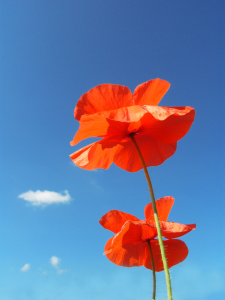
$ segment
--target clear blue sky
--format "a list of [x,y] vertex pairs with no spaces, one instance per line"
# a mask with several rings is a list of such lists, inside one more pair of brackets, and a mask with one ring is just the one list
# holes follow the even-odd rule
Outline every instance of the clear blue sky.
[[[224,88],[224,1],[196,0],[182,1],[150,0],[146,1],[104,0],[89,1],[67,0],[13,0],[1,0],[0,8],[1,18],[1,111],[0,166],[1,170],[0,261],[0,300],[7,300],[93,300],[146,300],[151,298],[152,288],[152,273],[144,268],[122,268],[113,264],[103,255],[104,245],[112,234],[100,226],[98,222],[102,215],[114,208],[144,219],[144,206],[150,202],[148,190],[143,171],[129,173],[113,165],[107,170],[85,171],[72,164],[68,155],[91,141],[85,141],[74,147],[69,145],[79,125],[73,118],[73,110],[80,96],[96,85],[104,83],[121,84],[129,87],[132,92],[137,85],[158,77],[171,82],[171,87],[161,102],[163,106],[190,106],[196,108],[196,119],[187,135],[179,142],[175,155],[158,167],[149,168],[156,197],[172,196],[176,199],[168,220],[185,224],[197,223],[197,229],[182,238],[189,247],[189,255],[183,263],[171,269],[174,300],[202,300],[221,299],[225,296],[224,221],[225,204],[224,175]],[[53,191],[65,196],[66,203],[51,204],[35,206],[19,196],[30,191]],[[158,281],[157,300],[167,299],[164,272],[157,274]]]

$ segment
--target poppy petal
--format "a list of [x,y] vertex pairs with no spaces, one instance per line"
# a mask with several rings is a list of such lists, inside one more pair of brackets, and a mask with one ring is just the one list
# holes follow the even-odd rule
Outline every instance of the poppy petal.
[[110,252],[112,251],[112,241],[114,237],[111,237],[107,242],[105,246],[103,255],[105,255]]
[[84,169],[91,170],[100,168],[104,169],[108,169],[111,164],[112,164],[116,148],[119,141],[119,140],[114,139],[114,140],[106,138],[105,138],[100,141],[89,145],[77,151],[70,155],[70,157],[74,163],[76,165]]
[[112,210],[108,212],[103,216],[102,217],[99,222],[104,228],[109,230],[115,233],[118,233],[121,229],[125,222],[129,220],[130,221],[140,221],[139,219],[134,216],[130,214],[126,213],[116,210]]
[[170,86],[170,85],[167,81],[156,78],[158,79],[151,80],[144,83],[136,87],[134,91],[133,97],[135,106],[136,105],[148,105],[157,106],[160,101],[165,94],[168,90]]
[[[166,196],[168,197],[159,198],[161,199],[156,200],[156,205],[158,216],[160,221],[167,221],[168,216],[172,207],[174,203],[174,198],[170,196]],[[144,211],[146,220],[150,221],[154,221],[154,213],[152,205],[152,203],[150,203],[145,206],[145,210]]]
[[[186,245],[183,241],[177,239],[173,239],[171,240],[167,240],[163,241],[163,242],[165,249],[168,266],[168,268],[170,268],[180,263],[185,260],[188,254],[188,249]],[[152,250],[155,267],[155,271],[158,272],[165,270],[164,269],[161,254],[158,240],[152,240],[151,243]],[[151,255],[147,256],[146,260],[144,264],[145,267],[152,270],[152,266],[150,256]]]
[[90,164],[88,157],[88,153],[90,152],[91,148],[96,146],[96,143],[92,143],[92,144],[86,146],[80,149],[72,154],[69,155],[72,160],[74,163],[76,165],[82,168],[86,166],[88,164]]
[[72,146],[77,144],[82,140],[90,137],[119,136],[125,137],[131,132],[138,130],[141,125],[140,120],[144,115],[148,113],[143,107],[139,106],[131,106],[129,107],[123,108],[115,110],[97,113],[92,115],[84,115],[82,116],[79,129],[74,137],[73,141],[70,143]]
[[119,266],[120,266],[126,267],[143,266],[149,255],[149,251],[147,243],[143,243],[132,245],[128,244],[121,247],[115,248],[111,248],[112,238],[106,243],[106,244],[104,253],[110,261]]
[[[157,166],[161,164],[175,153],[177,144],[176,143],[170,144],[165,144],[155,140],[149,136],[141,134],[135,134],[135,138],[144,159],[147,167],[152,166]],[[143,168],[141,162],[134,145],[130,138],[126,138],[128,139],[124,139],[118,144],[113,162],[119,167],[125,170],[130,172],[134,172],[138,171]]]
[[132,100],[132,93],[127,87],[119,85],[107,84],[102,84],[93,88],[86,93],[82,95],[77,104],[75,108],[74,115],[75,119],[79,121],[82,115],[89,114],[94,114],[98,112],[112,110],[133,105]]
[[[83,116],[82,118],[82,122],[80,122],[80,126],[72,141],[70,143],[71,147],[77,144],[81,141],[87,138],[94,137],[103,137],[107,135],[107,132],[109,128],[109,124],[107,121],[107,119],[102,117],[97,114],[92,115],[88,116]],[[114,132],[121,136],[121,132],[118,134],[118,132]]]
[[161,142],[170,144],[175,142],[179,140],[185,136],[190,128],[194,120],[195,116],[195,110],[190,107],[168,108],[170,107],[157,107],[145,106],[145,109],[154,117],[154,121],[149,119],[148,114],[144,115],[141,121],[141,127],[140,131],[144,134],[150,135],[153,138]]
[[152,239],[156,237],[157,236],[157,232],[155,228],[149,225],[142,221],[130,222],[132,221],[127,221],[122,227],[120,232],[117,233],[114,237],[112,243],[112,248],[115,248],[122,247],[128,244],[135,244],[142,243],[143,241]]
[[173,222],[160,222],[160,226],[162,234],[162,236],[168,239],[171,239],[180,237],[195,229],[197,224],[185,225]]

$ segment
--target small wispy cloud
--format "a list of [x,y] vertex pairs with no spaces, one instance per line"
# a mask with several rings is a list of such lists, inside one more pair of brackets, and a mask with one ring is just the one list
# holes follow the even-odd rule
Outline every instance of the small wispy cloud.
[[30,264],[25,264],[20,270],[20,271],[25,272],[29,270],[30,268]]
[[58,268],[59,262],[60,264],[61,259],[55,256],[53,256],[50,258],[50,262],[53,267]]
[[35,206],[46,206],[51,204],[62,203],[68,203],[71,199],[71,198],[67,190],[64,191],[64,196],[63,194],[52,191],[46,191],[48,190],[42,191],[39,190],[35,191],[30,191],[32,190],[29,191],[24,193],[18,196],[20,198],[26,201]]
[[50,262],[52,266],[56,269],[57,269],[57,273],[58,275],[62,274],[66,272],[68,272],[68,270],[64,270],[59,268],[59,266],[61,259],[55,256],[53,256],[50,258]]

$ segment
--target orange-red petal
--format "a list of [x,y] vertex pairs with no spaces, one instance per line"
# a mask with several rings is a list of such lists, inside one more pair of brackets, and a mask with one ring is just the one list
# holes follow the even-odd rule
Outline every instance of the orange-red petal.
[[[188,254],[188,249],[186,245],[183,241],[177,239],[173,239],[171,240],[167,240],[163,241],[165,249],[168,266],[170,268],[180,263],[185,260]],[[164,270],[160,249],[159,245],[158,240],[152,240],[151,243],[152,250],[156,273]],[[150,256],[148,256],[144,264],[145,267],[152,270],[152,266]]]
[[141,125],[140,120],[144,115],[148,113],[143,107],[139,106],[131,106],[129,107],[122,108],[115,110],[97,113],[92,115],[86,115],[82,116],[79,129],[74,137],[73,141],[71,143],[72,146],[77,144],[82,140],[91,137],[119,136],[126,137],[129,133],[139,129]]
[[[165,144],[155,140],[152,137],[141,134],[136,134],[135,137],[137,143],[141,151],[143,157],[145,161],[147,167],[152,166],[156,166],[161,164],[175,153],[177,144],[176,143],[170,144]],[[117,166],[125,170],[130,172],[134,172],[138,171],[143,168],[136,150],[134,146],[132,141],[128,138],[123,140],[118,144],[113,161]]]
[[89,114],[94,114],[98,112],[112,110],[133,105],[132,100],[132,93],[127,87],[119,85],[107,84],[102,84],[93,88],[86,93],[82,95],[77,104],[75,108],[74,115],[75,119],[79,121],[82,115]]
[[127,267],[142,266],[143,266],[146,260],[149,255],[149,251],[147,243],[143,243],[132,245],[128,244],[122,247],[114,248],[111,247],[112,239],[114,238],[110,238],[106,244],[104,253],[110,261],[119,266]]
[[[113,162],[118,166],[123,169],[130,172],[135,172],[143,168],[142,166],[136,150],[132,142],[129,138],[126,138],[121,141],[119,136],[113,136],[111,137],[107,137],[98,142],[94,143],[83,148],[77,151],[70,155],[73,162],[78,166],[84,169],[91,170],[99,168],[108,169],[112,162]],[[176,143],[172,144],[164,144],[156,141],[150,137],[146,137],[142,135],[136,135],[139,146],[141,150],[147,166],[156,166],[161,164],[168,158],[173,155],[176,150]]]
[[[156,205],[158,216],[160,221],[167,221],[168,216],[172,207],[174,203],[174,198],[170,196],[166,196],[168,197],[159,198],[161,199],[156,200]],[[150,221],[154,221],[154,213],[152,205],[152,203],[150,203],[145,206],[145,210],[144,211],[146,220]]]
[[[149,248],[147,242],[136,244],[127,244],[122,247],[112,247],[112,243],[113,237],[108,240],[105,246],[105,251],[104,253],[110,261],[119,266],[127,267],[142,266],[144,265],[147,268],[152,270],[152,266],[151,261]],[[176,239],[163,241],[165,249],[167,259],[168,267],[170,268],[180,263],[185,260],[188,254],[188,249],[186,245],[183,241]],[[155,240],[151,240],[151,245],[155,267],[156,272],[164,271],[161,255],[160,249],[158,240],[153,239]]]
[[148,105],[157,106],[160,101],[171,85],[166,81],[158,78],[157,79],[151,80],[141,84],[142,85],[137,86],[133,94],[134,104],[137,105]]
[[136,244],[141,243],[144,241],[155,238],[157,236],[157,232],[155,228],[147,224],[143,221],[127,221],[122,227],[120,231],[115,235],[112,241],[112,248],[115,248],[122,247],[128,244]]
[[140,132],[150,136],[156,140],[161,142],[170,144],[175,142],[179,140],[184,137],[190,128],[194,120],[195,116],[195,110],[190,107],[168,108],[170,107],[157,107],[145,106],[145,108],[154,119],[150,121],[148,114],[144,115],[141,120],[141,124]]
[[78,143],[82,140],[91,137],[120,136],[124,137],[127,136],[131,133],[139,133],[146,136],[149,136],[162,143],[171,144],[182,138],[188,131],[194,119],[195,113],[194,109],[189,107],[174,108],[151,106],[133,106],[121,108],[114,110],[101,112],[90,115],[83,115],[80,121],[80,125],[79,129],[70,145],[74,145]]
[[129,220],[132,221],[140,221],[139,219],[134,216],[130,214],[126,213],[116,210],[112,210],[108,212],[103,216],[102,217],[99,222],[104,228],[109,230],[115,233],[118,233],[121,229],[125,222]]
[[104,169],[108,169],[111,164],[112,164],[115,152],[115,150],[117,146],[118,140],[112,140],[105,138],[98,142],[96,142],[85,147],[77,151],[70,155],[70,157],[74,163],[76,165],[84,169],[91,170],[100,168]]
[[196,228],[196,224],[184,225],[179,223],[171,222],[162,222],[164,221],[160,222],[160,229],[161,227],[162,236],[168,239],[171,239],[180,237],[195,229]]

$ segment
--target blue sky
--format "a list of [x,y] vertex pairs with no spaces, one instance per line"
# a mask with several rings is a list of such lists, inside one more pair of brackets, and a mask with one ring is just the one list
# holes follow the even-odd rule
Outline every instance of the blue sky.
[[[0,298],[6,300],[54,300],[88,299],[101,300],[106,299],[141,300],[150,299],[152,291],[152,273],[144,268],[124,268],[113,265],[103,254],[105,242],[113,235],[100,226],[98,222],[102,215],[114,208],[144,219],[144,206],[150,202],[147,184],[142,170],[131,174],[113,165],[107,170],[87,171],[77,168],[70,160],[69,155],[92,140],[84,141],[72,148],[70,143],[79,125],[73,118],[73,111],[79,97],[98,84],[109,83],[128,86],[132,92],[137,85],[158,77],[171,82],[171,87],[161,102],[161,106],[190,106],[196,108],[196,119],[187,135],[179,142],[175,155],[157,167],[149,168],[156,197],[172,196],[176,199],[168,220],[185,224],[197,223],[197,229],[182,238],[189,247],[189,255],[185,261],[171,269],[174,299],[185,300],[193,299],[200,300],[222,299],[225,295],[224,278],[225,273],[224,246],[224,149],[224,2],[220,1],[173,1],[128,1],[110,0],[84,1],[57,0],[21,1],[1,0],[1,119],[0,182],[1,188],[0,237],[1,241],[0,278]],[[57,199],[59,203],[39,205],[26,201],[20,195],[29,192],[48,191],[47,200]],[[165,275],[157,272],[157,300],[166,298]]]

